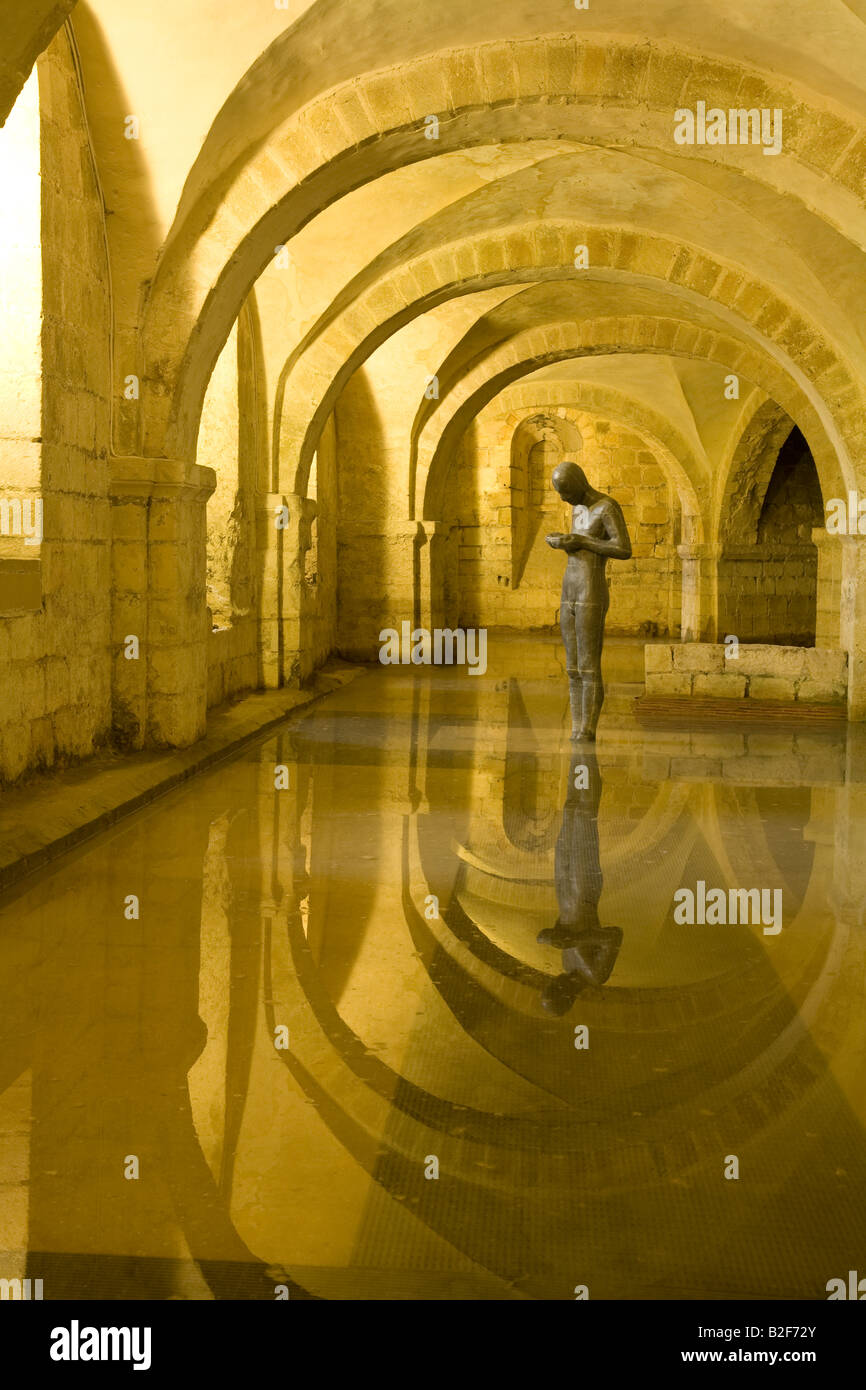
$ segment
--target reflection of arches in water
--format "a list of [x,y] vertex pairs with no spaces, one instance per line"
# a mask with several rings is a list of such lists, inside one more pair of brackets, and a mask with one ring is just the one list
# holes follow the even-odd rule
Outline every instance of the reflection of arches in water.
[[[683,882],[682,874],[700,833],[690,805],[701,786],[666,783],[637,800],[648,804],[651,810],[638,822],[615,814],[623,794],[632,813],[634,780],[623,776],[620,768],[605,797],[605,860],[602,920],[628,927],[617,969],[617,984],[662,984],[660,967],[652,968],[654,943],[669,919],[674,890]],[[466,839],[453,847],[461,863],[451,894],[453,906],[462,908],[480,936],[542,974],[556,974],[560,968],[548,945],[538,943],[539,932],[551,927],[559,913],[555,893],[556,857],[513,849],[495,820],[496,805],[485,800],[472,820]],[[563,773],[548,779],[559,786],[566,805],[558,816],[559,858],[563,856],[562,822],[569,816],[593,838],[593,857],[598,860],[595,825],[577,815],[576,801],[596,793],[590,820],[595,821],[602,788],[593,754],[586,759],[575,758],[573,766],[556,756]],[[575,766],[583,766],[585,778],[593,768],[592,786],[583,791],[574,789]],[[711,963],[710,974],[719,975],[718,963]],[[670,984],[682,982],[679,975]]]
[[[514,1006],[520,990],[536,1004],[542,980],[500,951],[498,968],[486,967],[457,937],[450,903],[439,921],[428,922],[422,912],[434,861],[441,879],[442,823],[432,825],[429,874],[418,851],[426,818],[407,816],[404,856],[404,908],[415,948],[440,996],[477,1045],[538,1086],[538,1109],[524,1115],[493,1115],[482,1108],[453,1105],[436,1092],[435,1044],[427,1023],[407,1032],[399,1071],[385,1066],[343,1021],[305,939],[299,914],[290,911],[286,927],[266,942],[265,997],[278,997],[293,1019],[291,1056],[279,1055],[334,1136],[383,1189],[428,1227],[477,1262],[513,1283],[531,1266],[535,1276],[521,1286],[540,1297],[558,1296],[563,1266],[562,1224],[585,1240],[586,1220],[646,1189],[658,1202],[670,1202],[671,1178],[716,1162],[721,1133],[758,1147],[777,1127],[804,1123],[802,1106],[829,1103],[847,1155],[848,1141],[822,1051],[832,1051],[834,1029],[841,1026],[829,996],[815,1015],[815,1041],[803,1031],[789,997],[762,951],[725,975],[687,989],[623,989],[610,986],[602,1000],[588,997],[584,1003],[594,1039],[612,1058],[578,1087],[569,1025]],[[435,1152],[449,1178],[447,1188],[423,1182],[423,1155]],[[527,1056],[541,1053],[548,1075],[526,1071]],[[265,1029],[259,1046],[270,1066],[274,1055]],[[654,1273],[654,1279],[676,1278],[676,1261]],[[641,1074],[618,1045],[640,1053]],[[791,1283],[792,1296],[808,1287]],[[671,816],[671,840],[679,829]],[[665,1063],[669,1073],[652,1076]]]
[[512,678],[508,684],[508,705],[502,817],[505,834],[515,848],[532,853],[551,848],[556,833],[558,818],[554,806],[544,807],[544,784],[551,779],[544,777],[538,746],[520,689],[519,682]]
[[[375,810],[352,806],[353,830],[350,853],[341,837],[345,821],[344,809],[356,771],[352,764],[362,764],[365,792],[371,807],[376,805],[386,759],[387,722],[384,718],[350,716],[338,710],[323,710],[314,717],[306,715],[291,734],[290,751],[294,793],[290,814],[285,792],[274,793],[272,844],[275,857],[281,836],[290,836],[293,859],[290,875],[295,898],[307,900],[305,911],[311,948],[335,998],[339,998],[348,982],[376,902],[378,884],[365,867],[377,860],[381,852],[381,826]],[[302,821],[308,833],[309,847],[303,845],[300,830]],[[279,903],[280,893],[274,890],[271,898]]]
[[726,886],[782,887],[784,894],[786,920],[790,920],[805,898],[815,871],[815,845],[803,836],[811,814],[812,789],[807,787],[766,788],[716,783],[707,785],[700,799],[701,828],[714,855]]
[[[268,1270],[239,1233],[230,1213],[230,1177],[239,1131],[231,1112],[243,1109],[259,1019],[261,860],[248,849],[259,844],[257,764],[238,763],[196,783],[196,794],[171,797],[53,869],[37,884],[23,889],[15,917],[41,949],[28,974],[33,1098],[30,1119],[30,1180],[28,1194],[28,1274],[43,1281],[52,1299],[206,1297],[273,1300],[276,1279],[288,1284],[293,1298],[307,1296],[290,1278]],[[200,950],[205,856],[210,844],[227,912],[226,954],[210,981],[227,995],[219,1035],[209,1040],[198,1007],[203,985]],[[212,1167],[199,1140],[193,1107],[194,1075],[209,1041],[217,1045],[204,1104],[221,1112],[215,1126],[223,1151],[209,1144]],[[119,908],[130,888],[141,888],[141,921],[125,919]],[[127,1183],[121,1173],[123,1154],[139,1157],[141,1181]],[[55,1020],[63,1020],[63,1046],[58,1048]]]
[[[279,990],[273,990],[273,969],[265,978],[265,1000],[278,996],[291,1013],[294,1075],[332,1132],[386,1191],[402,1198],[423,1223],[502,1277],[517,1280],[531,1266],[535,1277],[524,1286],[539,1296],[555,1296],[572,1251],[557,1233],[564,1222],[584,1242],[587,1228],[647,1189],[653,1202],[670,1201],[671,1178],[715,1162],[721,1134],[738,1143],[768,1143],[775,1129],[792,1125],[791,1158],[775,1135],[783,1167],[802,1151],[802,1128],[827,1118],[842,1148],[832,1157],[858,1179],[862,1160],[848,1162],[849,1140],[857,1126],[840,1114],[839,1092],[826,1064],[846,1031],[860,1027],[857,992],[844,982],[864,965],[859,937],[836,933],[832,961],[824,938],[810,943],[810,1035],[763,953],[745,968],[688,990],[615,988],[581,1003],[602,1057],[594,1077],[576,1072],[567,1023],[523,1014],[513,1001],[521,987],[537,1001],[540,984],[511,961],[473,973],[482,963],[456,937],[451,919],[427,922],[423,915],[423,865],[424,817],[406,817],[404,908],[415,944],[441,997],[478,1045],[518,1071],[532,1051],[543,1053],[550,1084],[531,1115],[501,1116],[453,1105],[370,1057],[362,1039],[343,1026],[297,915],[291,912],[287,939],[266,937],[265,958],[278,957]],[[222,1297],[273,1297],[274,1276],[252,1252],[257,1240],[240,1236],[228,1210],[227,1190],[207,1167],[193,1125],[187,1081],[204,1041],[196,1016],[195,949],[188,959],[190,978],[168,980],[157,967],[161,951],[148,952],[146,983],[160,989],[147,997],[146,1055],[123,1057],[124,1086],[134,1089],[148,1122],[148,1161],[170,1169],[177,1220],[213,1291]],[[234,823],[213,849],[227,858],[234,964],[227,967],[232,1036],[253,1041],[255,1066],[274,1070],[273,1037],[256,1014],[259,994],[235,977],[247,972],[257,981],[260,917],[284,912],[276,904],[291,876],[291,794],[262,796],[267,768],[254,765],[245,792],[262,810]],[[192,941],[200,908],[193,874],[184,864],[162,902],[165,913],[181,908],[166,939]],[[155,1275],[128,1261],[126,1270],[108,1262],[114,1296],[127,1279],[130,1292],[153,1286]],[[190,831],[169,818],[144,855],[165,859],[170,837],[188,850]],[[438,1153],[449,1184],[424,1183],[421,1162],[425,1153]],[[231,793],[208,806],[211,818],[238,802]],[[640,1057],[642,1072],[618,1050],[618,1035]],[[224,1102],[236,1083],[222,1075],[216,1093]],[[675,1275],[674,1263],[653,1273],[661,1283]],[[650,1075],[666,1058],[672,1070],[666,1077]],[[818,1196],[813,1182],[802,1197],[807,1206]],[[74,1293],[69,1267],[59,1286]],[[862,1234],[858,1217],[851,1224],[851,1240]],[[248,1087],[248,1074],[239,1068],[240,1090]],[[230,1173],[234,1153],[220,1160]],[[32,1277],[45,1274],[33,1258]],[[705,1058],[707,1039],[717,1055]],[[631,1108],[643,1111],[636,1127]]]
[[[811,818],[813,789],[808,787],[755,787],[755,796],[757,808],[769,854],[783,876],[786,892],[798,904],[804,899],[813,875],[815,845],[806,838],[805,832]],[[801,828],[796,854],[790,854],[789,835],[785,833],[792,819]]]
[[[714,975],[727,971],[726,958],[738,949],[727,930],[718,936],[711,951],[709,936],[672,932],[669,911],[675,889],[700,880],[729,887],[761,885],[783,887],[786,922],[796,913],[815,871],[814,844],[803,836],[810,812],[811,794],[808,788],[783,792],[719,782],[664,782],[654,793],[636,800],[644,813],[639,820],[630,820],[635,810],[632,782],[619,776],[606,795],[603,920],[640,926],[627,933],[617,977],[620,984],[648,983],[657,940],[666,937],[659,960],[670,973],[670,983],[690,983],[704,968]],[[508,855],[504,838],[497,844],[495,824],[483,829],[484,816],[477,816],[471,830],[471,850],[458,845],[457,852],[470,866],[455,888],[467,912],[490,938],[538,968],[545,969],[536,951],[516,945],[520,934],[534,941],[527,928],[549,909],[550,895],[543,886],[527,883],[528,863]],[[617,814],[620,788],[626,796],[626,814]],[[766,822],[761,810],[769,804],[778,812]]]
[[[385,1190],[400,1199],[416,1217],[476,1261],[511,1282],[531,1266],[535,1276],[521,1285],[527,1292],[547,1298],[562,1271],[562,1220],[584,1240],[586,1214],[615,1195],[660,1186],[669,1195],[671,1175],[716,1162],[721,1134],[736,1133],[737,1143],[751,1143],[786,1118],[789,1109],[812,1092],[827,1068],[810,1037],[802,1037],[767,1067],[762,1061],[782,1025],[794,1015],[781,996],[773,1013],[766,1006],[768,970],[760,980],[728,980],[728,990],[706,995],[703,1034],[709,1033],[718,1066],[710,1073],[694,1055],[681,1076],[656,1079],[654,1086],[624,1090],[622,1074],[591,1102],[554,1109],[540,1097],[537,1115],[507,1117],[452,1105],[394,1072],[370,1053],[337,1014],[304,943],[299,921],[287,922],[290,961],[275,938],[269,952],[275,974],[266,978],[266,990],[282,999],[296,1021],[291,1055],[279,1057],[307,1092],[330,1130]],[[419,910],[410,918],[437,989],[449,993],[448,974],[459,967],[424,930],[445,924],[428,923]],[[461,1022],[488,1047],[502,1031],[514,1035],[513,1016],[504,1019],[502,1006],[491,1030],[478,1029],[491,1012],[477,987]],[[697,1035],[691,1000],[678,991],[655,991],[661,1008],[670,1008],[670,1032]],[[423,1183],[421,1159],[435,1152],[449,1177],[447,1189]],[[723,1029],[745,1034],[749,1020],[758,1024],[738,1058],[722,1044]],[[671,1042],[657,1011],[654,1030],[640,1039],[640,1047],[664,1049]],[[574,1079],[573,1055],[559,1047],[560,1071]],[[537,1048],[550,1022],[532,1022],[532,1046]],[[713,1114],[703,1114],[696,1102],[710,1096]],[[605,1035],[601,1020],[592,1020],[594,1039]],[[512,1239],[491,1237],[505,1222]],[[631,1108],[643,1108],[640,1127],[631,1119]],[[527,1190],[528,1161],[533,1175]]]
[[[335,1136],[385,1191],[404,1199],[415,1216],[470,1257],[508,1280],[519,1280],[529,1255],[535,1275],[523,1285],[527,1292],[546,1297],[562,1275],[562,1254],[556,1226],[565,1218],[580,1232],[587,1207],[611,1194],[669,1182],[670,1175],[711,1160],[717,1151],[719,1127],[749,1143],[784,1121],[790,1105],[813,1092],[826,1067],[784,995],[767,1008],[769,970],[741,973],[704,992],[704,1032],[711,1016],[745,1038],[739,1059],[725,1049],[714,1075],[694,1053],[688,1078],[668,1078],[614,1095],[597,1094],[578,1108],[572,1092],[558,1091],[570,1108],[553,1112],[542,1098],[535,1116],[494,1116],[448,1104],[380,1063],[341,1021],[307,947],[298,915],[288,923],[297,990],[291,998],[265,974],[265,996],[287,999],[294,1020],[305,1014],[304,1028],[294,1027],[292,1057],[279,1057],[292,1071]],[[415,941],[442,996],[461,998],[460,1021],[494,1056],[496,1039],[513,1034],[514,1013],[503,1008],[492,992],[467,989],[465,975],[429,928],[447,929],[448,923],[428,923],[420,911],[414,916]],[[694,1037],[693,996],[684,1002],[681,991],[654,990],[646,1001],[641,1044],[655,1061],[671,1040],[662,1020],[669,1008],[668,1029]],[[449,1193],[419,1181],[419,1155],[436,1152],[449,1173]],[[563,1044],[569,1030],[532,1020],[530,1045],[538,1047],[541,1032],[550,1029],[561,1073],[575,1074]],[[631,1107],[644,1108],[643,1134],[623,1152],[615,1135]],[[515,1219],[515,1194],[525,1190],[527,1155],[533,1156],[533,1202]],[[714,1116],[695,1121],[696,1096],[718,1106]],[[782,1035],[786,1043],[767,1067],[767,1037]],[[407,818],[405,881],[409,878],[409,839],[419,818]],[[478,1169],[495,1154],[493,1187]],[[581,1198],[563,1206],[562,1192],[573,1191],[579,1173]],[[489,1230],[510,1230],[510,1242],[490,1240]],[[596,1008],[592,1035],[597,1039],[605,1021]],[[628,1029],[627,1008],[613,1024]],[[266,942],[266,960],[272,957],[272,941]],[[371,1111],[371,1090],[379,1100]]]
[[[710,1014],[724,1012],[726,995],[733,993],[745,1006],[740,1013],[743,1025],[762,1024],[774,999],[783,1011],[791,1009],[785,993],[766,956],[759,936],[726,932],[717,938],[726,949],[716,958],[711,950],[706,962],[710,970],[690,975],[682,984],[687,985],[690,998],[686,1006],[681,989],[615,987],[615,976],[603,1015],[605,1021],[634,1030],[657,1032],[670,1005],[670,1030],[679,1029],[684,1018],[700,1018],[704,1012],[703,999]],[[645,849],[648,863],[636,862],[635,845],[610,856],[618,864],[613,897],[609,902],[605,921],[611,919],[614,900],[621,907],[647,900],[654,883],[662,888],[665,873],[670,879],[666,896],[671,908],[674,889],[690,879],[682,874],[689,859],[714,878],[717,862],[687,811],[689,803],[715,791],[697,783],[678,787],[674,799],[668,786],[660,792],[661,803],[668,802],[662,821],[667,838],[657,839],[658,820],[654,819],[651,836],[634,835]],[[531,1013],[540,975],[523,950],[516,955],[503,935],[480,930],[462,889],[465,870],[461,868],[437,940],[462,969],[515,1012]],[[486,872],[489,884],[501,883],[498,902],[508,902],[515,921],[520,923],[521,905],[531,903],[531,884],[508,882],[506,866],[492,859],[485,868],[475,855],[470,863],[479,875]],[[410,882],[426,881],[423,821],[415,822],[419,843],[410,851]],[[670,932],[662,963],[668,968],[676,934]],[[448,1003],[454,1012],[460,1014],[459,980]],[[416,917],[418,936],[436,931],[436,923],[424,924]],[[818,955],[827,948],[827,933],[823,931],[815,949]],[[701,952],[703,938],[694,932],[690,939],[693,949]],[[631,1018],[615,1016],[626,1000],[631,1007]],[[510,1065],[514,1062],[499,1051],[495,1054]],[[755,984],[754,993],[745,983],[750,977]],[[627,923],[631,918],[625,915],[613,918]],[[523,895],[519,900],[513,896],[517,887]],[[488,901],[495,907],[497,899],[488,895]],[[536,903],[536,916],[544,910]]]
[[[749,1143],[781,1121],[795,1101],[811,1096],[825,1066],[810,1039],[793,1037],[796,1018],[765,960],[698,991],[607,989],[604,1002],[588,997],[585,1003],[594,1041],[612,1054],[594,1079],[576,1073],[567,1021],[522,1016],[509,1004],[507,992],[520,982],[500,969],[479,984],[449,945],[449,921],[427,923],[407,888],[404,905],[416,945],[442,998],[477,1044],[519,1072],[528,1053],[541,1051],[551,1083],[532,1114],[501,1116],[453,1105],[370,1055],[362,1040],[343,1024],[296,913],[289,909],[288,939],[267,933],[264,958],[277,961],[265,977],[265,1000],[278,998],[292,1020],[292,1055],[274,1054],[272,1033],[258,1023],[255,1065],[273,1070],[274,1059],[288,1066],[331,1132],[386,1191],[404,1199],[410,1212],[472,1258],[508,1279],[519,1279],[530,1263],[536,1273],[526,1289],[550,1297],[568,1260],[557,1232],[564,1219],[577,1234],[606,1201],[619,1202],[643,1188],[670,1192],[670,1177],[716,1157],[720,1128]],[[290,797],[271,794],[281,813],[271,821],[268,797],[250,833],[258,837],[258,855],[230,853],[232,894],[252,912],[263,912],[257,864],[267,862],[271,905],[264,914],[282,916],[292,851]],[[195,1207],[189,1227],[210,1279],[262,1278],[262,1264],[245,1269],[243,1250],[219,1267],[231,1233],[219,1236],[223,1199],[182,1139],[172,1142],[185,1175],[178,1202]],[[416,851],[423,818],[407,817],[403,883],[424,882]],[[449,1178],[447,1186],[423,1183],[421,1159],[436,1152]],[[615,1050],[618,1035],[643,1057],[640,1076]],[[672,1059],[677,1075],[651,1076],[677,1039],[683,1043]],[[258,923],[238,921],[238,948],[257,939]],[[238,1029],[249,1023],[250,998],[236,996]],[[744,1040],[738,1054],[717,1040],[726,1028]],[[768,1063],[766,1038],[781,1032],[786,1044]],[[196,1143],[183,1115],[165,1116]],[[701,1046],[709,1034],[715,1053],[709,1070]],[[832,1042],[831,1031],[818,1016],[816,1038]],[[698,1114],[715,1087],[713,1117]],[[263,768],[257,768],[253,795],[261,796]],[[633,1108],[644,1112],[639,1130],[630,1115]]]
[[[732,991],[746,1003],[744,1018],[756,1011],[760,1017],[777,981],[761,949],[746,951],[750,943],[724,938],[731,947],[721,959],[703,949],[705,938],[692,933],[691,942],[697,965],[682,982],[665,984],[672,965],[670,940],[660,957],[656,938],[671,916],[674,890],[683,883],[682,871],[693,851],[707,852],[685,802],[678,799],[667,823],[666,840],[653,840],[647,864],[633,856],[619,856],[612,891],[605,890],[605,922],[621,922],[626,929],[623,961],[631,950],[622,980],[620,966],[605,993],[604,1007],[599,1011],[599,1023],[615,1032],[658,1034],[667,1025],[675,1034],[685,1020],[695,1021],[723,1010],[726,992]],[[472,895],[463,887],[467,870],[461,865],[438,937],[439,944],[477,981],[516,1014],[535,1016],[538,997],[556,968],[554,955],[535,941],[537,932],[553,922],[558,905],[552,891],[507,877],[507,866],[492,861],[484,867],[476,860],[467,867],[475,872]],[[427,877],[424,821],[411,822],[418,841],[410,843],[410,882],[424,883]],[[642,957],[634,948],[635,929],[645,928],[647,906],[651,904],[658,918],[648,939],[651,970],[640,969]],[[484,875],[486,915],[477,911],[482,902],[476,880]],[[459,983],[448,1006],[460,1011]],[[689,1006],[683,1005],[683,987],[689,988]],[[651,902],[647,894],[654,891],[661,903]],[[425,930],[436,931],[437,923],[429,923]]]
[[[463,926],[472,947],[469,954],[477,953],[475,958],[485,957],[493,966],[486,980],[477,978],[471,982],[475,987],[469,990],[470,1003],[454,1006],[452,1001],[448,1001],[452,1011],[460,1013],[461,1022],[478,1037],[473,1021],[483,1028],[485,1012],[497,1003],[495,988],[521,981],[536,998],[545,981],[544,976],[495,947],[481,935],[464,914]],[[438,976],[450,963],[442,958],[442,941],[434,938],[430,930],[435,924],[426,924],[422,915],[414,925],[418,928],[416,943],[438,981]],[[617,991],[619,999],[632,1004],[642,996],[647,1005],[647,1014],[653,1016],[653,1023],[646,1022],[643,1026],[658,1028],[659,1019],[658,1012],[659,1000],[665,1002],[665,990],[641,991]],[[712,1000],[711,1009],[717,1009],[719,1001],[718,990],[725,980],[716,979],[707,983],[704,992]],[[460,926],[460,914],[449,907],[447,911],[448,934],[452,939]],[[768,992],[767,970],[758,969],[762,977],[755,999],[766,999]],[[671,1027],[678,1027],[682,1021],[682,1008],[674,1008],[672,1012]],[[467,984],[465,970],[459,970],[456,982],[456,993]],[[635,1015],[633,1006],[630,1018],[620,1016],[618,1021],[626,1027],[634,1027]],[[531,1025],[533,1044],[538,1041],[540,1025],[533,1018]],[[742,979],[738,988],[740,998],[750,992],[743,989]],[[677,993],[671,990],[666,997],[670,998]],[[765,967],[766,963],[762,960],[756,964]]]

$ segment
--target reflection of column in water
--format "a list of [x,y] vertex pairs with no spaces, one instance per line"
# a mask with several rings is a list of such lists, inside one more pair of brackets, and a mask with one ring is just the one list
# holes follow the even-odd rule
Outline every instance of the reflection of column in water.
[[[247,1092],[251,1051],[259,1029],[262,869],[281,869],[261,785],[274,801],[272,758],[269,767],[242,761],[220,779],[201,779],[193,792],[135,823],[50,878],[17,908],[34,940],[49,943],[41,967],[35,963],[28,980],[36,1001],[29,1022],[32,1098],[27,1275],[43,1279],[51,1298],[159,1299],[201,1295],[201,1277],[218,1299],[273,1299],[275,1282],[287,1284],[293,1299],[310,1296],[281,1270],[272,1271],[250,1250],[234,1226],[231,1211],[232,1160]],[[207,1046],[207,1028],[198,1010],[202,979],[199,942],[205,873],[216,874],[229,921],[230,955],[227,977],[213,976],[214,985],[228,991],[225,1059],[206,1061],[203,1100],[218,1107],[224,1095],[227,1115],[220,1180],[214,1177],[196,1131],[188,1076]],[[227,804],[234,809],[220,848],[225,864],[205,863],[213,820],[227,817]],[[122,909],[128,893],[140,896],[140,916],[128,918]],[[127,1177],[127,1158],[138,1158],[139,1178]],[[201,1276],[177,1252],[186,1246]],[[0,987],[6,973],[0,936]]]
[[[43,970],[30,981],[41,993],[40,1016],[62,1020],[61,1031],[39,1026],[34,1037],[30,1204],[30,1266],[53,1298],[169,1298],[175,1293],[173,1257],[178,1240],[176,1216],[167,1179],[166,1131],[178,1127],[187,1070],[204,1045],[204,1028],[197,1012],[198,932],[201,909],[201,862],[206,840],[194,802],[188,798],[162,817],[148,816],[45,883],[32,919],[52,948]],[[127,894],[140,896],[140,917],[128,918],[123,909]],[[140,1180],[126,1178],[128,1154],[139,1159]],[[63,925],[50,936],[52,923]]]
[[611,975],[624,933],[617,927],[604,928],[599,923],[598,904],[603,884],[599,853],[598,812],[603,783],[595,751],[585,743],[570,756],[566,798],[555,853],[555,882],[559,913],[556,925],[540,931],[537,941],[562,951],[563,973],[555,977],[543,988],[541,1002],[544,1010],[563,1016],[587,986],[602,986]]

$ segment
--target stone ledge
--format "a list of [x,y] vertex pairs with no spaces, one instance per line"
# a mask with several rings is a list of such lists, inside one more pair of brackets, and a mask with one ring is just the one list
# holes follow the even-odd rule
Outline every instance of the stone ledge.
[[693,697],[686,701],[676,696],[657,696],[646,694],[635,699],[633,707],[638,721],[651,727],[655,721],[672,721],[684,728],[690,721],[737,722],[745,721],[754,727],[764,723],[771,726],[781,724],[808,725],[817,728],[844,728],[846,717],[845,709],[841,705],[803,702],[790,702],[768,699],[741,699]]
[[34,776],[24,784],[4,790],[0,810],[0,892],[8,888],[31,873],[206,769],[234,755],[239,749],[278,728],[291,715],[361,675],[364,669],[332,659],[321,668],[308,688],[256,692],[224,708],[209,712],[206,737],[186,749],[146,752],[125,756],[106,753],[68,769]]

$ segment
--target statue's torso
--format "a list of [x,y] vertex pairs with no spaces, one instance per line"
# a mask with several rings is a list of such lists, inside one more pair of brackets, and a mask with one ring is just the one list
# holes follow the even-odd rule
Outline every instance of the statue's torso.
[[[606,571],[606,558],[583,549],[569,556],[563,580],[562,602],[598,603],[606,605],[609,600],[609,589]],[[573,508],[571,534],[583,534],[606,540],[608,533],[604,518],[610,500],[606,497],[599,497],[589,508],[580,506]]]

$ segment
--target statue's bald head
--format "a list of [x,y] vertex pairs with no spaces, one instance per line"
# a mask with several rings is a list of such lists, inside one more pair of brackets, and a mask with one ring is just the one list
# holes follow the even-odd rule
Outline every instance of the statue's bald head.
[[574,506],[582,502],[586,494],[590,490],[588,481],[583,471],[576,463],[568,461],[562,463],[555,468],[552,475],[553,486],[563,499]]

